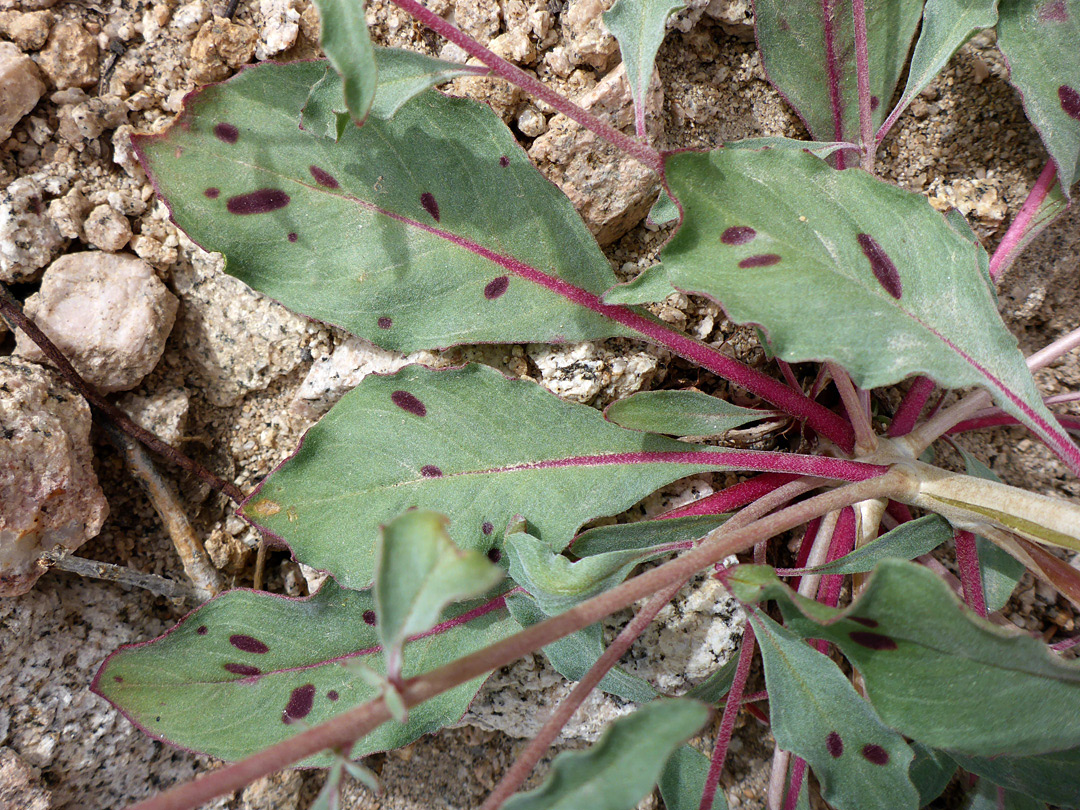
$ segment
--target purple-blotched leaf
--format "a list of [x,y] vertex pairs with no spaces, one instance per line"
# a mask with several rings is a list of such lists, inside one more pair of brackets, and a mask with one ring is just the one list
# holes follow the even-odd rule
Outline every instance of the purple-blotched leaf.
[[[105,660],[92,687],[150,735],[175,745],[230,760],[241,759],[378,696],[378,690],[341,663],[360,660],[376,671],[384,672],[376,628],[375,602],[371,592],[347,591],[328,581],[313,598],[295,599],[236,589],[209,601],[160,638],[121,649]],[[508,614],[501,598],[455,606],[441,625],[410,644],[405,677],[427,671],[509,636],[520,627]],[[350,756],[399,747],[460,718],[484,679],[480,677],[411,709],[407,725],[390,721],[358,742]],[[334,757],[327,753],[304,761],[306,765],[330,766]]]
[[698,391],[678,390],[640,392],[613,403],[605,411],[605,418],[625,428],[677,436],[704,437],[718,435],[750,423],[779,416],[778,412],[755,410],[734,405],[722,399]]
[[[768,76],[799,114],[814,138],[823,141],[857,141],[860,133],[852,3],[848,0],[820,0],[793,3],[782,0],[757,0],[754,6],[757,35]],[[865,3],[868,40],[870,102],[874,127],[881,124],[904,65],[922,10],[922,0],[869,0]]]
[[376,94],[378,68],[365,17],[364,0],[314,0],[320,16],[320,45],[337,72],[343,77],[345,104],[352,119],[358,123],[364,123]]
[[734,322],[761,324],[776,355],[790,362],[811,360],[839,362],[863,389],[893,384],[909,376],[924,375],[947,387],[982,386],[1003,408],[1023,422],[1079,473],[1080,452],[1043,403],[1016,341],[1001,320],[985,268],[985,252],[922,198],[856,170],[838,171],[811,155],[787,149],[755,150],[726,148],[702,154],[681,153],[667,159],[667,179],[684,210],[683,224],[661,254],[667,277],[681,291],[703,294],[722,304]]
[[998,27],[998,45],[1009,62],[1011,83],[1019,89],[1028,118],[1038,131],[1057,168],[1064,195],[1068,197],[1072,186],[1080,177],[1080,39],[1080,0],[1001,0]]
[[630,87],[635,109],[635,129],[639,138],[645,137],[645,103],[648,87],[652,79],[656,54],[663,41],[666,31],[666,21],[671,14],[686,7],[686,0],[616,0],[613,6],[602,15],[604,24],[616,38]]
[[523,515],[537,535],[555,551],[566,547],[578,526],[597,516],[619,513],[662,485],[705,470],[746,468],[870,478],[885,472],[885,467],[814,457],[697,446],[617,427],[592,408],[562,401],[530,381],[510,380],[491,368],[472,364],[460,369],[437,371],[410,365],[392,376],[369,375],[306,434],[297,453],[265,481],[243,506],[243,515],[289,544],[298,560],[331,573],[341,584],[359,589],[371,583],[377,527],[411,507],[436,510],[450,516],[449,533],[459,547],[487,552],[497,547],[512,518]]
[[946,752],[976,756],[1033,755],[1080,747],[1080,666],[1054,656],[1038,639],[991,624],[966,608],[945,582],[922,566],[907,561],[883,560],[856,601],[841,611],[799,596],[779,581],[770,567],[741,566],[729,575],[728,584],[741,601],[776,600],[790,629],[804,637],[831,640],[862,674],[869,700],[882,720],[905,736]]
[[838,810],[917,810],[919,797],[907,774],[914,755],[900,734],[885,726],[832,660],[805,643],[800,637],[769,619],[762,611],[752,611],[749,618],[760,646],[770,700],[770,725],[778,746],[805,759],[821,783],[823,798]]
[[901,113],[944,67],[955,53],[976,31],[994,26],[998,17],[997,10],[998,0],[927,0],[923,13],[920,33],[911,59],[906,86],[902,97],[877,134],[879,142]]

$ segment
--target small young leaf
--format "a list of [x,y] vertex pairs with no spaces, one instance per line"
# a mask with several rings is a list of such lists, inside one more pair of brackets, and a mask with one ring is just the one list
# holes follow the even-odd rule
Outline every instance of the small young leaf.
[[668,280],[662,264],[656,264],[647,268],[631,281],[617,285],[604,293],[603,300],[605,304],[625,304],[629,305],[655,303],[663,301],[669,296],[677,292]]
[[917,810],[919,797],[907,774],[914,754],[901,735],[886,727],[858,694],[833,661],[806,644],[800,637],[769,619],[761,610],[749,614],[761,649],[770,701],[770,725],[778,746],[805,759],[821,783],[823,798],[839,810],[868,810],[875,807],[884,810]]
[[850,574],[871,571],[880,560],[893,558],[910,560],[927,553],[952,539],[953,531],[948,521],[937,515],[929,515],[901,525],[869,543],[830,563],[807,569],[784,569],[783,576],[810,574]]
[[344,98],[349,113],[356,123],[363,123],[367,116],[376,92],[378,70],[376,64],[373,45],[368,32],[363,0],[315,0],[320,19],[320,45],[334,67],[344,80]]
[[479,596],[493,588],[504,578],[504,571],[476,550],[463,551],[454,545],[446,531],[449,520],[444,516],[430,511],[412,510],[398,517],[381,529],[376,551],[374,591],[379,634],[387,660],[387,673],[395,678],[400,672],[403,645],[408,637],[425,632],[436,624],[444,608],[452,603]]
[[639,138],[645,134],[645,111],[647,91],[653,75],[655,58],[666,34],[666,21],[671,14],[686,7],[686,0],[616,0],[613,6],[602,14],[603,23],[619,43],[619,48],[635,107],[635,127]]
[[[664,804],[665,810],[699,810],[701,798],[710,766],[710,758],[689,745],[683,745],[669,757],[658,781],[658,785]],[[723,789],[718,787],[710,810],[727,810],[728,807]]]
[[1072,808],[1080,807],[1080,781],[1077,777],[1080,772],[1080,748],[1029,757],[1000,756],[991,758],[971,757],[958,755],[954,758],[964,769],[1008,789],[1058,806]]
[[586,557],[615,551],[638,550],[678,547],[700,539],[719,526],[727,519],[727,515],[698,515],[686,517],[640,521],[635,523],[604,525],[590,529],[575,537],[570,549],[576,557]]
[[[848,0],[829,3],[790,3],[783,0],[760,0],[754,5],[757,37],[768,76],[799,114],[815,139],[823,141],[855,141],[860,131],[852,3]],[[920,0],[868,0],[865,4],[868,39],[869,81],[874,126],[881,123],[904,65],[922,10]]]
[[338,760],[330,767],[324,784],[314,801],[310,806],[308,810],[341,810],[342,806],[341,793],[344,783],[344,777],[345,771],[342,762]]
[[915,755],[909,770],[909,778],[919,793],[919,808],[924,807],[942,794],[958,768],[956,762],[946,754],[917,742],[912,742],[911,747]]
[[998,0],[927,0],[923,12],[922,25],[909,68],[907,83],[902,97],[890,115],[890,121],[894,120],[934,78],[944,67],[955,53],[976,31],[994,26],[998,17],[997,8]]
[[338,142],[351,122],[351,119],[345,107],[340,77],[327,65],[324,75],[311,87],[300,114],[300,126],[302,130]]
[[706,295],[721,304],[735,322],[761,324],[778,356],[790,362],[811,360],[839,362],[863,389],[893,384],[908,376],[927,375],[946,387],[984,386],[1004,409],[1027,425],[1076,470],[1080,470],[1080,452],[1043,403],[1015,339],[1001,321],[995,299],[980,269],[980,248],[955,229],[920,196],[878,180],[861,171],[837,171],[812,156],[793,150],[722,149],[706,153],[678,153],[667,158],[667,180],[685,210],[683,224],[661,254],[669,280],[679,290]]
[[640,392],[615,402],[605,410],[605,418],[627,429],[672,435],[701,437],[718,435],[750,423],[777,416],[777,412],[755,410],[734,405],[722,399],[697,391],[664,390]]
[[848,609],[834,610],[798,596],[778,580],[770,568],[740,565],[729,577],[729,585],[742,601],[776,598],[790,629],[805,636],[833,641],[862,674],[871,703],[886,724],[909,737],[945,752],[981,756],[1040,754],[1080,746],[1080,666],[1052,655],[1039,641],[992,624],[966,609],[947,584],[923,567],[906,561],[882,560],[861,595]]
[[[155,737],[175,745],[228,760],[238,760],[379,696],[380,691],[340,662],[361,659],[380,672],[383,664],[376,627],[375,602],[372,593],[344,590],[328,580],[315,596],[299,600],[244,590],[229,591],[198,608],[173,629],[155,640],[123,648],[106,659],[94,680],[93,690],[119,708],[129,719]],[[403,675],[407,677],[440,666],[511,635],[521,627],[508,614],[502,599],[454,606],[448,620],[423,638],[412,641]],[[406,726],[390,721],[359,741],[349,755],[355,757],[404,745],[461,718],[485,678],[479,677],[411,709]],[[328,767],[334,756],[326,753],[305,760],[304,766]]]
[[1080,0],[1001,0],[998,27],[998,46],[1009,61],[1010,81],[1020,92],[1028,118],[1038,131],[1057,168],[1064,194],[1069,197],[1071,187],[1080,177],[1080,47]]
[[1031,798],[1018,793],[1002,789],[988,780],[980,779],[964,806],[964,810],[1046,810],[1045,805]]
[[[567,636],[543,648],[543,652],[555,670],[568,680],[579,681],[598,660],[605,649],[601,625],[595,624]],[[646,703],[656,697],[657,693],[648,682],[615,666],[600,681],[598,688],[608,693],[633,702]],[[550,617],[528,596],[520,592],[507,596],[506,603],[512,617],[524,627],[528,627]]]
[[659,195],[649,212],[647,216],[647,221],[658,227],[662,227],[671,224],[679,219],[680,213],[677,205],[664,188],[661,188]]
[[530,792],[516,795],[502,806],[507,810],[632,810],[654,785],[668,757],[684,742],[703,726],[710,714],[703,704],[688,699],[659,699],[612,723],[597,743],[586,751],[561,753],[555,758],[549,775],[542,786]]

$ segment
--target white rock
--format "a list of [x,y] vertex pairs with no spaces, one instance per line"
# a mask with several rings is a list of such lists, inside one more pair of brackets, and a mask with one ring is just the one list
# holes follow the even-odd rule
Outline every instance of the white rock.
[[0,42],[0,143],[9,137],[14,126],[28,113],[32,110],[46,89],[36,65],[32,59],[21,52],[14,44],[7,42]]
[[363,339],[351,336],[335,348],[332,354],[322,356],[316,359],[307,376],[294,396],[290,407],[296,414],[315,420],[328,410],[346,393],[357,385],[369,374],[392,374],[408,364],[418,363],[433,367],[445,364],[435,355],[425,350],[408,355],[383,349]]
[[74,550],[99,532],[109,508],[94,473],[89,438],[91,416],[88,404],[51,370],[19,358],[0,357],[0,596],[14,596],[27,592],[47,567],[39,562],[40,555],[59,546]]
[[107,204],[97,205],[91,212],[84,223],[83,227],[87,243],[104,251],[113,252],[120,250],[127,245],[132,235],[131,226],[127,218]]
[[183,387],[160,391],[148,396],[125,394],[117,403],[138,425],[150,431],[169,444],[176,445],[182,440],[189,409],[189,395]]
[[[178,301],[158,278],[150,264],[130,254],[113,254],[92,251],[65,255],[52,264],[44,275],[40,291],[26,300],[25,311],[63,351],[81,375],[104,392],[128,390],[138,384],[157,364],[175,319]],[[42,361],[43,355],[24,333],[18,332],[16,353],[33,360]]]
[[562,398],[581,403],[602,405],[640,390],[655,378],[660,370],[659,353],[653,348],[638,349],[630,345],[611,346],[589,342],[577,344],[558,345],[536,344],[528,346],[527,353],[540,371],[540,384]]
[[547,122],[544,116],[534,107],[530,105],[526,107],[518,116],[517,121],[517,125],[521,133],[529,137],[537,137],[543,134],[547,129]]
[[299,33],[300,10],[298,0],[260,0],[260,11],[264,21],[260,27],[259,40],[256,46],[255,55],[258,60],[264,60],[293,46]]
[[34,176],[15,179],[0,196],[0,281],[17,282],[33,280],[40,269],[46,266],[66,246],[66,241],[53,221],[47,216],[43,187]]
[[562,16],[564,40],[566,44],[568,57],[575,66],[585,64],[602,71],[606,70],[618,52],[617,42],[602,23],[602,15],[612,4],[611,0],[570,0]]

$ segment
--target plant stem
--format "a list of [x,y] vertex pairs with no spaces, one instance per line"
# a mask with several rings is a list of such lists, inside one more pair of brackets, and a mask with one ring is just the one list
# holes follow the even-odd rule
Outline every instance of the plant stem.
[[860,127],[860,138],[862,150],[862,168],[873,175],[877,142],[872,127],[872,103],[869,82],[867,27],[864,0],[852,0],[854,23],[854,41],[856,64]]
[[995,251],[990,261],[989,270],[991,278],[995,280],[1008,268],[1019,254],[1019,250],[1026,237],[1032,222],[1038,210],[1056,181],[1056,167],[1052,160],[1046,163],[1035,184]]
[[[901,469],[893,469],[878,477],[839,487],[783,509],[727,534],[710,533],[700,545],[667,563],[647,571],[556,616],[525,629],[511,637],[431,671],[406,680],[401,687],[401,699],[408,709],[462,683],[484,674],[592,624],[625,607],[757,543],[795,527],[816,516],[868,499],[888,496],[907,487],[910,475]],[[254,780],[325,749],[345,749],[392,717],[381,697],[364,704],[242,760],[132,806],[130,810],[189,810],[216,797],[239,789]]]
[[198,463],[131,420],[124,412],[110,402],[78,373],[63,353],[33,321],[24,314],[21,307],[4,285],[0,284],[0,314],[16,327],[24,331],[56,369],[89,404],[99,417],[109,421],[126,434],[141,442],[154,452],[194,475],[214,488],[224,493],[237,504],[244,500],[244,494],[235,485],[220,478]]
[[954,539],[956,559],[963,591],[964,600],[969,607],[983,617],[987,617],[987,610],[982,585],[980,564],[977,549],[975,535],[968,531],[958,530],[954,533]]
[[652,519],[661,520],[688,516],[720,514],[732,511],[753,502],[784,485],[798,478],[795,474],[783,473],[763,473],[703,498],[659,515]]
[[152,574],[136,571],[127,567],[88,559],[52,550],[43,555],[53,569],[60,570],[83,576],[115,582],[122,585],[144,589],[156,595],[172,599],[178,599],[193,603],[200,603],[206,600],[206,595],[183,583]]
[[1071,331],[1029,356],[1026,360],[1029,369],[1033,371],[1043,368],[1049,365],[1055,360],[1067,353],[1080,346],[1080,328]]
[[500,77],[524,90],[533,97],[541,99],[566,116],[588,129],[659,174],[664,175],[664,161],[660,153],[646,144],[627,136],[551,89],[513,64],[497,55],[425,7],[415,0],[392,0],[393,3],[442,36],[482,62]]
[[935,387],[935,382],[926,376],[916,377],[904,397],[889,427],[888,438],[894,438],[908,434],[914,427],[919,417]]
[[736,718],[742,707],[742,697],[751,667],[755,650],[755,636],[751,625],[748,621],[745,626],[735,676],[725,704],[718,733],[698,810],[711,810],[730,743]]
[[796,810],[799,795],[807,767],[806,760],[796,756],[791,769],[791,776],[787,796],[784,803],[784,810]]
[[855,449],[857,455],[866,455],[872,453],[877,447],[877,437],[870,422],[869,415],[853,382],[845,370],[835,363],[828,363],[829,370],[847,413],[848,419],[853,428],[855,437]]

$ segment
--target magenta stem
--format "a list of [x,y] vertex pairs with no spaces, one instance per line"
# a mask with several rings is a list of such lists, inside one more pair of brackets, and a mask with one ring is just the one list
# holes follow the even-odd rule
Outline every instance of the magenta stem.
[[854,21],[854,36],[860,127],[860,139],[862,151],[862,168],[872,174],[874,169],[874,162],[876,150],[876,141],[872,127],[872,102],[869,81],[868,46],[866,17],[864,0],[852,0]]
[[877,437],[871,424],[868,410],[864,406],[863,399],[847,372],[841,367],[834,363],[828,363],[829,370],[847,413],[848,419],[853,428],[856,443],[857,455],[865,455],[873,452],[877,447]]
[[662,176],[665,162],[660,153],[646,144],[627,136],[618,130],[594,116],[508,61],[500,57],[425,7],[415,0],[391,0],[395,4],[440,35],[462,48],[471,56],[480,60],[498,76],[519,87],[535,98],[541,99],[563,114],[601,137]]
[[751,667],[755,649],[755,635],[748,621],[745,626],[735,676],[725,704],[720,727],[698,810],[711,810],[714,800],[737,716],[742,706],[742,697]]
[[916,378],[904,396],[900,406],[889,427],[887,436],[894,438],[908,434],[914,427],[921,413],[934,390],[936,384],[930,378],[921,376]]
[[658,520],[701,515],[716,515],[732,511],[756,500],[786,484],[797,479],[798,475],[783,473],[765,473],[739,483],[694,502],[671,510],[653,518]]
[[807,767],[806,761],[799,757],[795,757],[792,765],[791,772],[790,784],[784,806],[784,810],[796,810],[799,795],[806,771]]
[[989,268],[991,278],[996,280],[1012,263],[1019,253],[1019,247],[1023,241],[1038,210],[1056,181],[1056,167],[1053,161],[1048,161],[1044,167],[1030,193],[991,258]]
[[[961,421],[947,431],[947,435],[953,435],[969,431],[1004,426],[1017,426],[1021,424],[1016,418],[1003,413],[976,417]],[[1063,428],[1071,433],[1080,432],[1080,417],[1055,414],[1056,419]]]
[[[820,0],[825,51],[827,80],[833,120],[833,140],[838,141],[848,140],[844,131],[840,72],[836,50],[836,38],[832,13],[835,0]],[[845,154],[842,149],[836,153],[836,168],[843,170],[847,164]]]
[[969,607],[983,617],[987,616],[987,610],[981,577],[981,570],[975,536],[969,531],[957,530],[954,537],[956,556],[965,601]]

